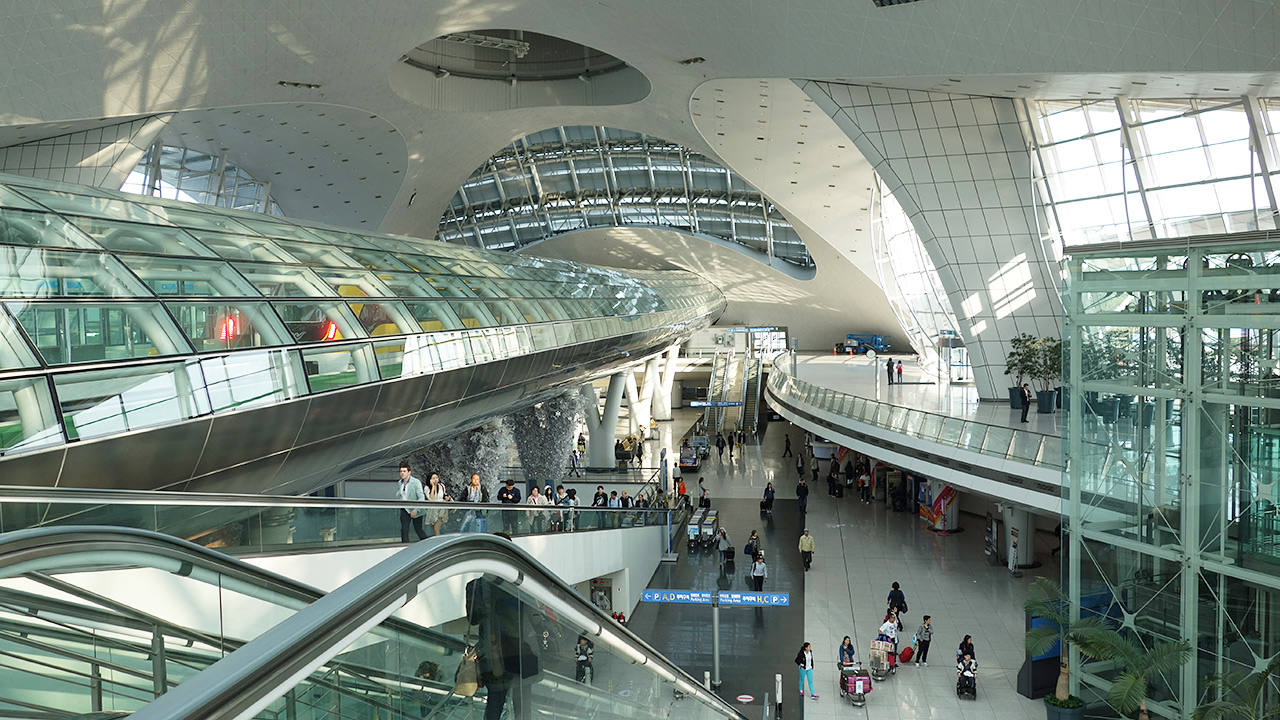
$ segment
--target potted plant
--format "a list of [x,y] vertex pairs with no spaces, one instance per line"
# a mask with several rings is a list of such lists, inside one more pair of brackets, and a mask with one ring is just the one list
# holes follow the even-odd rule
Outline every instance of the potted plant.
[[1069,694],[1068,644],[1075,642],[1076,633],[1106,627],[1105,623],[1098,617],[1088,617],[1072,622],[1069,602],[1056,582],[1042,577],[1036,579],[1029,587],[1024,608],[1027,613],[1048,620],[1050,624],[1037,626],[1027,631],[1025,638],[1026,651],[1033,656],[1045,655],[1056,645],[1059,649],[1059,673],[1054,694],[1045,697],[1046,720],[1078,720],[1084,717],[1085,703],[1079,698]]
[[1274,656],[1264,669],[1251,673],[1234,673],[1211,677],[1209,688],[1219,690],[1221,699],[1196,708],[1192,715],[1193,720],[1275,720],[1280,718],[1280,707],[1272,707],[1264,704],[1269,694],[1269,689],[1280,677],[1280,656]]
[[1111,626],[1076,628],[1073,641],[1081,654],[1095,660],[1112,662],[1114,670],[1118,671],[1107,693],[1107,702],[1120,714],[1126,717],[1137,711],[1137,720],[1150,720],[1146,707],[1150,679],[1179,670],[1191,654],[1190,644],[1185,641],[1156,641],[1145,647],[1135,632]]
[[1030,374],[1036,385],[1037,412],[1042,413],[1052,413],[1055,409],[1057,394],[1054,388],[1062,375],[1062,342],[1060,338],[1045,337],[1035,339],[1031,353]]
[[1009,388],[1009,396],[1011,408],[1018,409],[1022,408],[1021,391],[1025,376],[1030,375],[1030,369],[1034,362],[1035,346],[1036,338],[1028,333],[1022,333],[1009,340],[1009,348],[1006,358],[1006,367],[1005,374],[1015,378],[1015,384]]

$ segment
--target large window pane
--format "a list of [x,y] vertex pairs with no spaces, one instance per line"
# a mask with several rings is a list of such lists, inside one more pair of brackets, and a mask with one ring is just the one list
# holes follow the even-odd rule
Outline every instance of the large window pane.
[[169,302],[165,304],[177,320],[180,327],[197,351],[204,352],[256,347],[265,347],[291,344],[293,339],[267,302]]
[[365,337],[358,321],[347,306],[342,301],[317,301],[313,302],[277,302],[272,304],[283,320],[291,336],[299,343],[335,341],[350,338]]
[[23,187],[21,193],[55,211],[69,214],[163,225],[167,224],[165,220],[147,210],[142,204],[120,200],[61,191],[36,189]]
[[70,217],[71,221],[106,249],[117,252],[131,252],[156,254],[209,257],[215,255],[180,228],[88,218]]
[[357,248],[350,248],[346,252],[364,267],[374,270],[382,270],[401,271],[410,269],[406,264],[400,261],[390,253],[382,250],[376,250]]
[[252,236],[192,230],[191,234],[221,258],[229,260],[294,263],[298,261],[281,249],[273,240]]
[[152,291],[161,296],[258,297],[260,293],[226,262],[124,255],[119,257]]
[[455,301],[450,304],[465,328],[490,327],[497,323],[483,303],[479,301]]
[[204,211],[185,203],[186,207],[178,206],[177,202],[149,201],[143,204],[149,211],[175,225],[186,228],[254,235],[252,230],[228,216]]
[[377,276],[380,281],[387,286],[395,296],[408,298],[417,297],[438,297],[436,290],[428,283],[420,277],[406,273],[379,272]]
[[306,391],[301,360],[296,352],[283,350],[238,353],[200,360],[206,379],[213,412],[222,412],[281,402],[303,395]]
[[375,336],[414,333],[419,332],[416,322],[411,318],[408,311],[403,304],[396,302],[348,302],[349,306],[368,336]]
[[295,225],[265,219],[261,219],[242,213],[236,217],[242,223],[259,233],[268,237],[318,242],[319,238],[302,227]]
[[406,301],[405,305],[407,306],[411,315],[421,330],[429,332],[458,329],[462,327],[462,323],[456,316],[453,310],[447,302],[415,301]]
[[322,280],[307,268],[264,264],[234,263],[235,268],[242,274],[264,295],[271,297],[325,297],[333,294]]
[[97,249],[96,245],[77,228],[60,217],[46,212],[33,212],[9,209],[0,209],[0,244]]
[[14,320],[0,308],[0,370],[9,370],[40,367],[40,364],[35,355],[28,346]]
[[10,302],[8,308],[22,325],[47,364],[54,365],[72,363],[130,359],[188,353],[192,350],[159,303],[32,303]]
[[0,297],[75,297],[86,296],[109,297],[150,297],[151,293],[112,256],[100,253],[48,250],[37,248],[0,246]]
[[16,453],[62,443],[63,439],[58,416],[54,409],[45,376],[0,381],[0,456]]
[[301,354],[311,393],[317,393],[375,381],[379,379],[371,348],[367,345],[362,343],[353,345],[304,349]]
[[277,244],[302,263],[313,266],[336,267],[359,267],[358,263],[341,250],[331,246],[283,240],[278,240]]
[[168,424],[205,414],[210,410],[200,366],[194,361],[153,365],[128,366],[103,370],[55,375],[55,386],[68,439],[87,439],[122,433],[147,427]]
[[332,288],[334,294],[344,297],[392,297],[396,295],[371,271],[337,270],[321,268],[316,270],[316,274]]

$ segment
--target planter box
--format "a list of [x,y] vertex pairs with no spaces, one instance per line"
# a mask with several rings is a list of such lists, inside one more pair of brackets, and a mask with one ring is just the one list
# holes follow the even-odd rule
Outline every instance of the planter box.
[[1037,412],[1043,414],[1049,414],[1054,412],[1057,398],[1057,393],[1054,391],[1040,391],[1036,393],[1037,408]]
[[1083,706],[1076,708],[1062,708],[1045,702],[1046,716],[1046,720],[1083,720],[1086,708]]
[[1011,408],[1016,410],[1022,408],[1022,404],[1021,387],[1009,387],[1009,399]]

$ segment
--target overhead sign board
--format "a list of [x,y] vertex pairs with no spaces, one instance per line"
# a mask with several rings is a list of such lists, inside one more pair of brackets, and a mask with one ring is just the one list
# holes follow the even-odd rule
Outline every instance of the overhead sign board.
[[[741,592],[718,591],[720,605],[724,607],[782,607],[789,606],[789,593]],[[663,590],[644,590],[641,598],[643,602],[651,602],[675,604],[712,604],[714,592],[709,591]]]
[[691,407],[738,407],[743,405],[743,403],[739,401],[716,401],[694,400],[687,403]]

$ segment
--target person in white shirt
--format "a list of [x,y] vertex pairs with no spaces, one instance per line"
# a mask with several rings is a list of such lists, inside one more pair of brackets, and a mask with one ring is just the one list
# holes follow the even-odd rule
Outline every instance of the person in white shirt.
[[887,641],[893,643],[896,648],[897,643],[898,623],[896,613],[890,611],[885,621],[879,629],[879,634]]
[[[530,520],[530,527],[532,532],[537,533],[545,532],[545,527],[546,511],[542,510],[533,510],[528,513]],[[549,502],[543,495],[536,484],[531,489],[528,497],[525,503],[535,506],[540,506],[549,504]]]
[[[407,461],[402,461],[399,466],[399,474],[400,480],[397,487],[397,498],[401,501],[407,503],[422,503],[426,501],[421,481],[414,477]],[[422,508],[410,505],[400,508],[400,530],[401,542],[409,542],[409,528],[411,523],[419,541],[427,537],[423,526]]]
[[803,698],[805,694],[804,689],[806,680],[808,681],[810,698],[814,700],[818,700],[819,696],[814,690],[813,678],[814,660],[811,644],[804,641],[795,659],[799,672],[799,684],[800,696]]
[[[452,499],[447,493],[437,473],[430,473],[425,490],[425,499],[430,502],[448,502]],[[426,515],[427,521],[431,523],[436,536],[441,535],[441,527],[448,514],[448,510],[444,509],[429,510]]]

